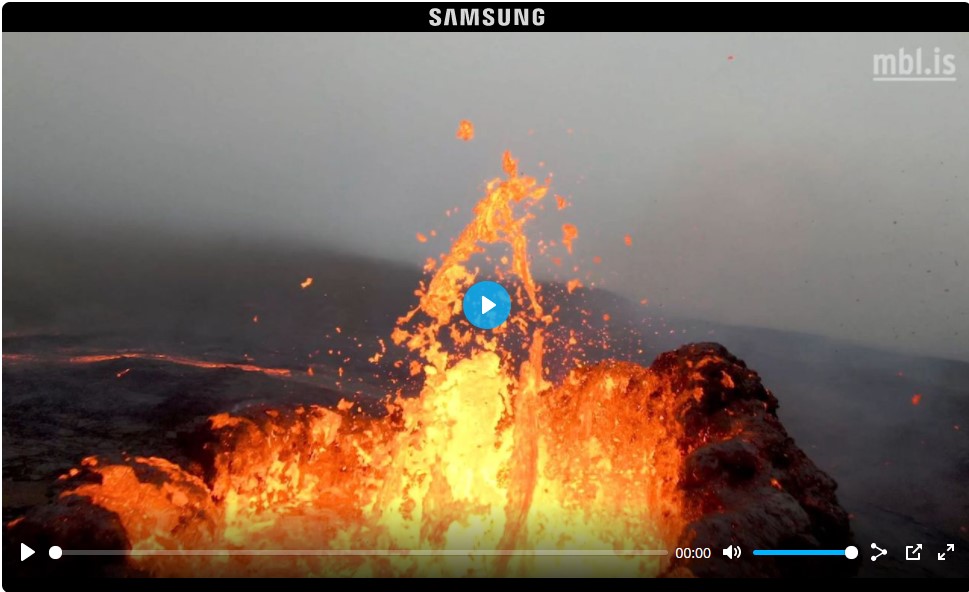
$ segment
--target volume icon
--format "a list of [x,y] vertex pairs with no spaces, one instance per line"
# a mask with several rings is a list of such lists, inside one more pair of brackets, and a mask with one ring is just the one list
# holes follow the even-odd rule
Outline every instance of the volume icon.
[[731,559],[735,559],[741,557],[741,548],[736,545],[725,547],[722,551],[723,556]]

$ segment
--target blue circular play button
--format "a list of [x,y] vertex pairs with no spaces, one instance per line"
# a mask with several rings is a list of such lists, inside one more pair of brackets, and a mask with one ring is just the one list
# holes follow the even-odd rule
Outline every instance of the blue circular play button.
[[497,327],[506,321],[511,311],[511,301],[510,296],[506,289],[498,283],[490,281],[482,281],[471,286],[467,291],[463,300],[463,311],[468,321],[477,328],[489,330]]

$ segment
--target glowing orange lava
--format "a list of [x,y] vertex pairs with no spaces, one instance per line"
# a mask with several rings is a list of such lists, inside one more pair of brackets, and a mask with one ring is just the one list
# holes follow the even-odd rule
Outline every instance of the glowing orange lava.
[[291,371],[284,368],[266,368],[251,364],[208,361],[194,358],[157,353],[133,352],[116,353],[76,356],[68,358],[67,362],[75,364],[86,364],[117,360],[130,359],[158,360],[191,367],[214,369],[226,368],[239,370],[247,372],[255,372],[273,376],[283,377],[291,375]]
[[464,141],[471,141],[474,137],[474,128],[473,123],[469,120],[465,119],[460,121],[456,134],[457,138]]
[[575,225],[567,223],[562,226],[563,237],[562,238],[562,242],[566,247],[568,252],[571,254],[573,241],[578,237],[578,231]]
[[[221,413],[209,419],[216,441],[211,471],[190,471],[161,458],[132,457],[122,464],[105,465],[95,457],[84,460],[84,470],[98,475],[62,495],[80,495],[117,514],[133,549],[295,549],[380,550],[378,555],[268,557],[131,556],[127,560],[140,571],[163,576],[206,575],[656,575],[668,565],[668,557],[613,552],[667,548],[675,542],[685,522],[677,482],[684,456],[676,445],[683,429],[674,417],[672,387],[638,365],[618,361],[572,372],[557,386],[546,381],[545,349],[569,346],[545,341],[557,308],[544,304],[541,288],[532,275],[525,226],[549,187],[519,172],[517,161],[507,152],[503,158],[504,177],[490,181],[472,219],[440,259],[424,267],[431,276],[416,289],[417,305],[400,317],[391,339],[411,352],[410,372],[424,381],[419,397],[387,396],[385,417],[374,419],[346,400],[332,409],[313,406],[268,411],[246,418]],[[486,251],[501,250],[492,278],[504,282],[513,296],[513,314],[502,328],[490,333],[474,329],[461,316],[462,295],[482,274],[480,262]],[[569,250],[578,230],[566,224],[562,241]],[[531,550],[561,550],[564,556],[536,556]]]

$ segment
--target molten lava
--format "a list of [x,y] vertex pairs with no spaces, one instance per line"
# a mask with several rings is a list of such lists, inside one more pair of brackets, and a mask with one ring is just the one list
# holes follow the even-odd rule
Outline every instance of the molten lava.
[[[57,355],[3,354],[3,361],[10,363],[57,364],[94,364],[119,360],[149,360],[169,363],[177,365],[208,369],[230,369],[263,374],[276,377],[288,377],[292,374],[289,369],[281,368],[263,367],[247,363],[220,362],[170,354],[128,350],[124,350],[116,352],[99,354],[73,355]],[[121,378],[130,372],[130,368],[117,373],[117,378]]]
[[[418,304],[400,318],[391,338],[412,352],[411,368],[424,381],[419,397],[387,396],[385,417],[373,418],[345,400],[334,409],[308,406],[241,417],[223,414],[209,418],[211,467],[186,469],[160,458],[136,457],[112,466],[92,457],[82,463],[89,477],[61,495],[83,497],[118,516],[133,550],[237,549],[353,550],[355,554],[293,557],[132,555],[127,559],[133,567],[153,575],[568,575],[656,575],[668,566],[669,557],[638,554],[636,550],[667,549],[677,542],[687,518],[677,481],[683,467],[682,424],[674,419],[676,393],[668,381],[635,364],[616,362],[574,371],[559,385],[548,384],[545,348],[567,348],[567,343],[546,343],[546,332],[558,308],[547,306],[531,271],[525,227],[531,208],[545,197],[548,186],[518,171],[517,161],[507,152],[503,161],[505,177],[492,180],[474,210],[474,218],[443,256],[424,267],[433,274],[417,289]],[[514,299],[513,313],[506,325],[491,333],[475,330],[461,316],[462,293],[483,274],[478,263],[487,249],[503,251],[490,277],[506,283]],[[562,241],[569,251],[578,230],[567,224]]]
[[469,120],[465,119],[460,121],[456,134],[457,138],[464,141],[471,141],[474,137],[474,128],[473,123]]

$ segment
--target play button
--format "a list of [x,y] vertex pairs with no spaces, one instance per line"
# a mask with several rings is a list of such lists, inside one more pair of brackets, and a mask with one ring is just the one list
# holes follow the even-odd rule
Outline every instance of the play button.
[[511,311],[511,301],[509,293],[500,284],[490,281],[482,281],[471,286],[466,293],[463,300],[463,311],[468,321],[477,328],[489,330],[498,327],[506,321]]
[[35,553],[35,551],[26,545],[22,543],[20,545],[20,553],[21,561],[24,561]]
[[496,306],[494,302],[489,299],[485,296],[481,296],[481,310],[482,314],[486,314]]

